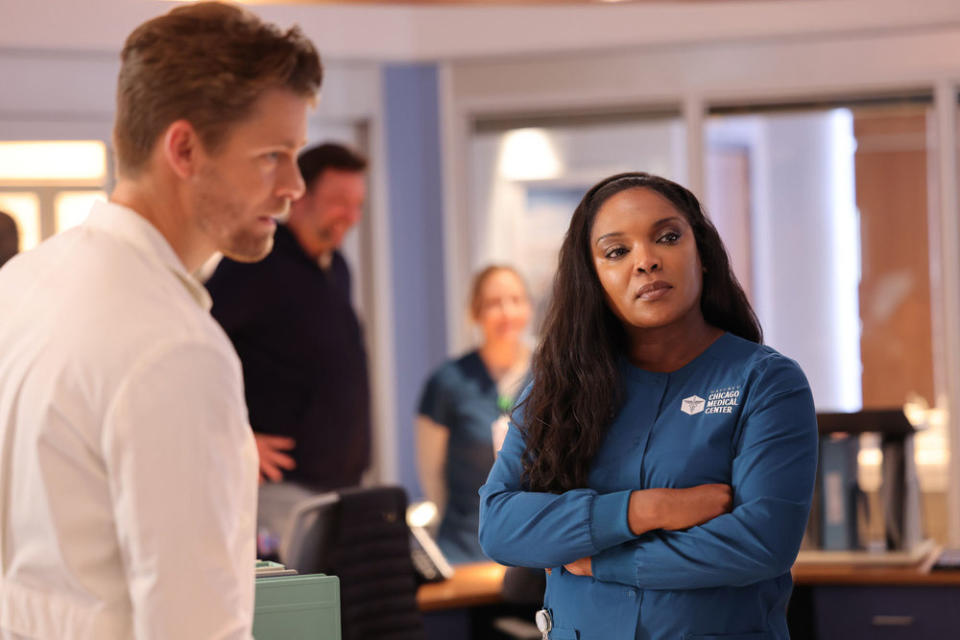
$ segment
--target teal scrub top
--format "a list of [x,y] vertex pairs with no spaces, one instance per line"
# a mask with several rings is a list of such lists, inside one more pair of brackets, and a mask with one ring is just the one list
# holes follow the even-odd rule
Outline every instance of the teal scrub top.
[[478,490],[485,480],[494,462],[491,424],[501,417],[504,398],[499,398],[497,386],[476,350],[459,358],[446,362],[433,373],[425,385],[418,411],[449,431],[447,459],[444,472],[448,495],[443,517],[439,526],[437,542],[447,559],[453,563],[487,561],[478,541],[479,505]]
[[[621,372],[625,392],[623,408],[611,424],[591,468],[588,487],[555,494],[526,491],[521,478],[524,444],[520,431],[512,424],[503,447],[480,493],[480,542],[487,555],[503,564],[552,569],[543,600],[553,619],[552,639],[597,640],[715,638],[754,640],[789,639],[785,614],[792,586],[791,571],[807,521],[816,472],[818,436],[813,398],[799,365],[770,348],[725,333],[691,363],[672,373],[651,373],[622,361]],[[683,488],[708,483],[729,483],[733,488],[733,511],[683,531],[656,530],[635,537],[627,525],[627,506],[631,491],[650,488]],[[563,565],[590,555],[593,577],[576,576],[565,571]]]

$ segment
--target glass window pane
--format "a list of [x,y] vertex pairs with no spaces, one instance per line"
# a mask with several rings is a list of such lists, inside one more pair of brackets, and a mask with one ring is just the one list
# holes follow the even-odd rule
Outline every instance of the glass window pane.
[[819,409],[850,411],[897,406],[916,396],[934,404],[930,298],[930,259],[927,218],[929,179],[927,156],[928,104],[884,105],[710,117],[707,128],[707,203],[750,291],[770,344],[799,361],[810,378]]
[[[929,101],[911,100],[776,110],[740,111],[734,115],[712,115],[707,121],[706,201],[763,325],[767,343],[800,362],[809,379],[819,411],[838,411],[898,407],[908,403],[920,410],[929,428],[916,438],[916,459],[928,506],[927,526],[934,538],[946,537],[934,512],[941,512],[948,456],[942,418],[936,408],[931,291],[931,253],[928,218],[929,194],[937,192],[929,142],[935,121]],[[862,487],[869,492],[880,484],[878,438],[863,438],[860,458]]]
[[106,145],[100,141],[0,141],[0,183],[21,182],[71,181],[78,180],[100,183],[105,179],[107,170]]
[[56,196],[55,203],[56,233],[60,232],[80,224],[86,219],[94,202],[98,200],[104,201],[108,198],[104,191],[63,191]]
[[11,215],[17,224],[19,233],[19,243],[20,251],[26,251],[37,245],[40,241],[40,201],[36,193],[30,192],[12,192],[0,191],[0,209]]

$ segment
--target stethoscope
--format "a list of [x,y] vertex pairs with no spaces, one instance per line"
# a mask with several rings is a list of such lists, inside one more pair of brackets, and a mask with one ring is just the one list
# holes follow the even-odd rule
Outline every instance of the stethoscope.
[[536,612],[535,617],[536,628],[542,633],[542,640],[548,640],[548,635],[552,628],[552,617],[550,613],[547,609],[541,609]]

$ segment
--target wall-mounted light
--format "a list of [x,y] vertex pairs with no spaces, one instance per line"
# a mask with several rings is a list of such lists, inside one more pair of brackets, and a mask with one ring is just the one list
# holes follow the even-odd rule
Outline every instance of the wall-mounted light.
[[562,174],[562,164],[553,141],[549,133],[543,129],[535,128],[527,128],[509,131],[503,140],[499,164],[499,172],[502,177],[509,180],[537,180],[557,178]]
[[106,176],[107,170],[106,145],[101,141],[90,140],[86,141],[0,141],[0,182],[8,183],[39,182],[55,181],[60,183],[67,182],[88,182],[99,186]]

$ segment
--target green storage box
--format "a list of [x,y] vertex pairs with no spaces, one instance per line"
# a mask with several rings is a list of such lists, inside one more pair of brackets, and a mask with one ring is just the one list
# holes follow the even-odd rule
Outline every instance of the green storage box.
[[253,633],[255,640],[341,640],[339,582],[338,577],[318,574],[272,577],[260,577],[256,579],[256,594]]

